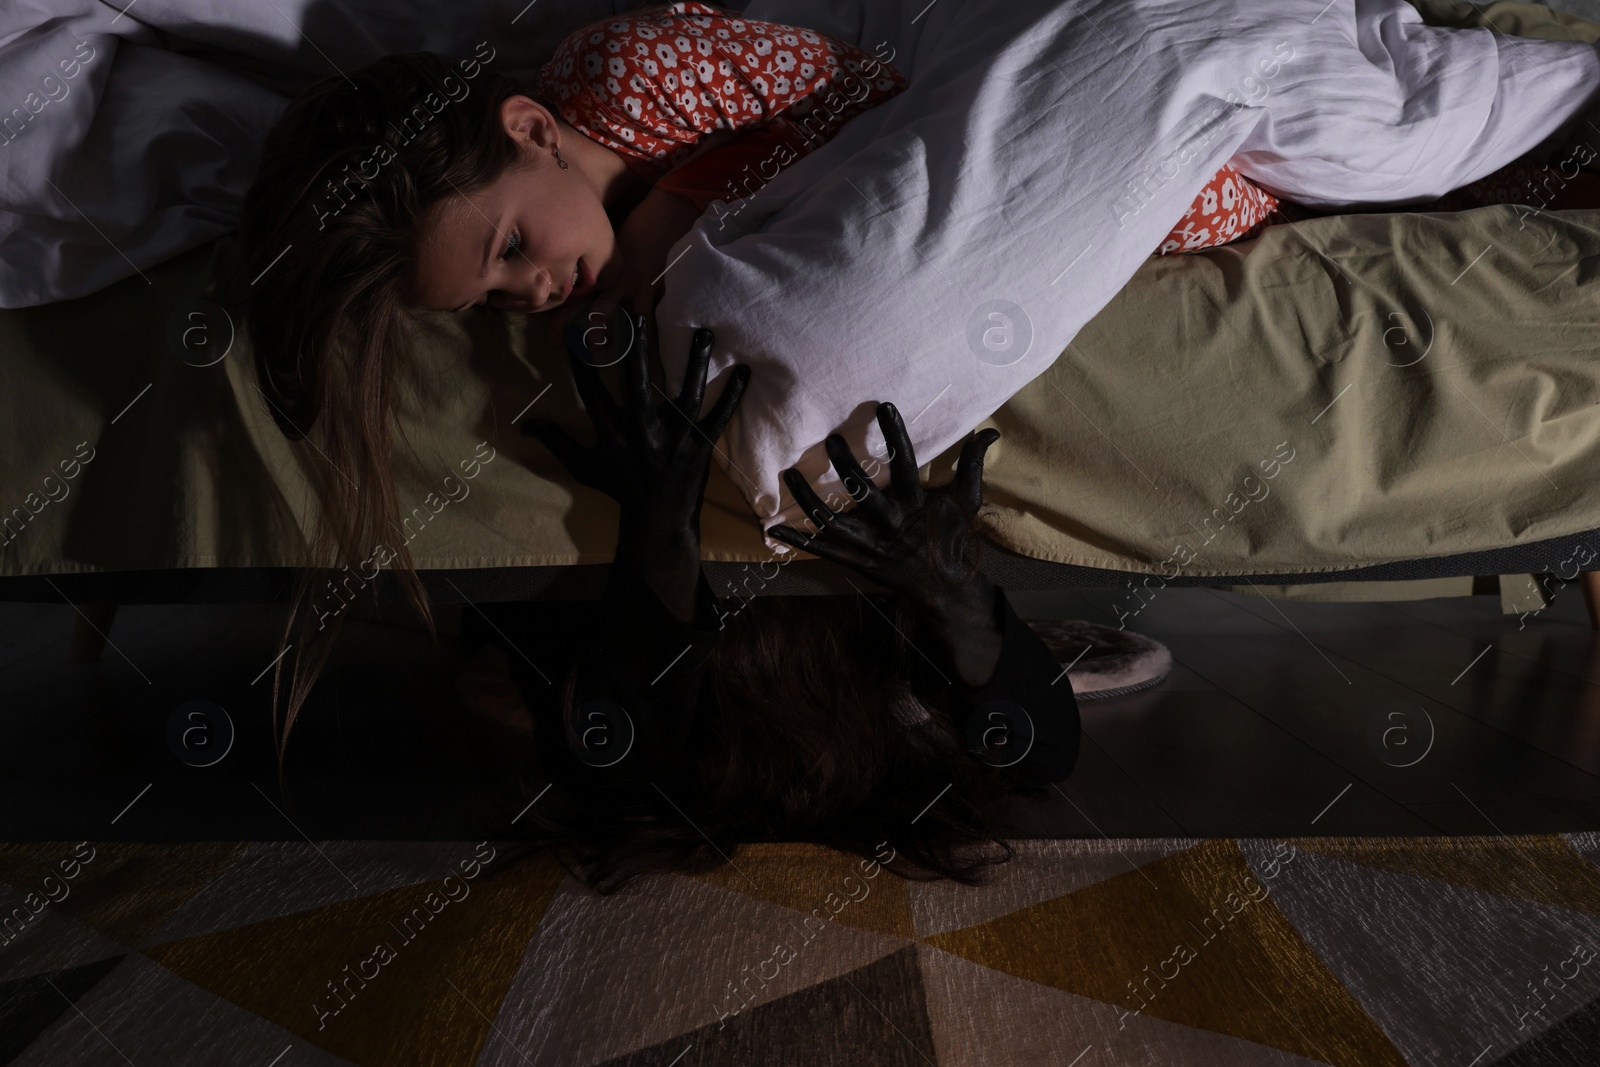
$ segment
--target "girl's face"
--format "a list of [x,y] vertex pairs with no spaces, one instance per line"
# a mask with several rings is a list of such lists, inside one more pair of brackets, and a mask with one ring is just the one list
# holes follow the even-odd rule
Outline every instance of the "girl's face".
[[[423,217],[411,297],[413,303],[439,310],[459,310],[486,304],[501,310],[540,313],[552,310],[574,295],[586,295],[586,278],[606,285],[616,271],[614,233],[602,199],[606,175],[596,174],[596,158],[574,143],[582,138],[530,98],[515,95],[500,109],[507,133],[517,142],[523,159],[485,187],[464,195],[451,194],[428,208]],[[569,168],[560,168],[554,150],[559,148]]]

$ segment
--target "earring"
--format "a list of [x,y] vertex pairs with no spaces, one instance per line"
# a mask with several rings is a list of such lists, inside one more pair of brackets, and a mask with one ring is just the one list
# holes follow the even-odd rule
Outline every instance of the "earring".
[[562,159],[558,148],[553,150],[560,169],[565,170],[569,170],[569,165]]

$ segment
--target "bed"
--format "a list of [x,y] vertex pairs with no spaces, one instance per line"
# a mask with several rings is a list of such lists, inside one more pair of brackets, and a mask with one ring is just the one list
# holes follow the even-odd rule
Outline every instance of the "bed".
[[[1600,552],[1600,383],[1600,211],[1537,212],[1510,205],[1453,213],[1388,212],[1315,218],[1202,254],[1151,259],[1046,369],[984,423],[1002,430],[986,470],[990,569],[1001,584],[1033,589],[1075,584],[1306,584],[1548,572],[1573,581]],[[207,288],[226,236],[82,298],[0,313],[0,406],[13,446],[0,453],[0,594],[14,599],[133,600],[278,599],[316,514],[306,472],[322,460],[313,448],[282,439],[255,388],[246,350]],[[416,337],[432,385],[403,401],[396,463],[411,552],[436,597],[452,601],[593,594],[612,549],[616,511],[604,497],[574,483],[515,422],[533,413],[580,431],[586,426],[561,353],[518,316],[433,315]],[[718,593],[827,592],[845,588],[822,561],[775,561],[738,486],[714,470],[702,520],[705,555]],[[1517,35],[1595,41],[1600,25],[1531,4],[1416,0],[1429,23],[1490,26]],[[924,459],[931,477],[947,477],[955,449]]]

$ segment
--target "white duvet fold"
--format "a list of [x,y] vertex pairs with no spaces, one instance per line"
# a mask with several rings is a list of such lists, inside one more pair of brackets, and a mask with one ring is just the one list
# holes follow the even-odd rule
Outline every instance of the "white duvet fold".
[[846,500],[821,446],[828,433],[841,432],[861,457],[885,452],[871,415],[876,401],[897,403],[924,463],[957,441],[1043,370],[1137,270],[1219,167],[1230,160],[1271,191],[1311,204],[1405,203],[1433,198],[1499,168],[1541,143],[1600,87],[1600,61],[1591,45],[1422,26],[1418,11],[1401,0],[1293,0],[1196,4],[1182,0],[829,0],[752,0],[750,16],[805,25],[872,50],[906,74],[910,85],[741,203],[715,206],[674,250],[658,315],[668,378],[681,374],[693,327],[710,326],[719,339],[712,374],[744,361],[755,371],[720,457],[764,525],[800,520],[779,473],[796,465],[828,499]]

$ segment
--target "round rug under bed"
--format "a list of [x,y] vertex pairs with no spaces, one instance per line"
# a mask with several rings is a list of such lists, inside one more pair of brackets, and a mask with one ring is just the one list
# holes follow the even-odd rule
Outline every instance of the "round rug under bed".
[[1080,620],[1056,620],[1030,619],[1025,621],[1040,637],[1061,664],[1069,667],[1067,674],[1075,696],[1080,701],[1106,699],[1149,689],[1161,683],[1171,671],[1172,656],[1165,645],[1147,636],[1126,630]]

